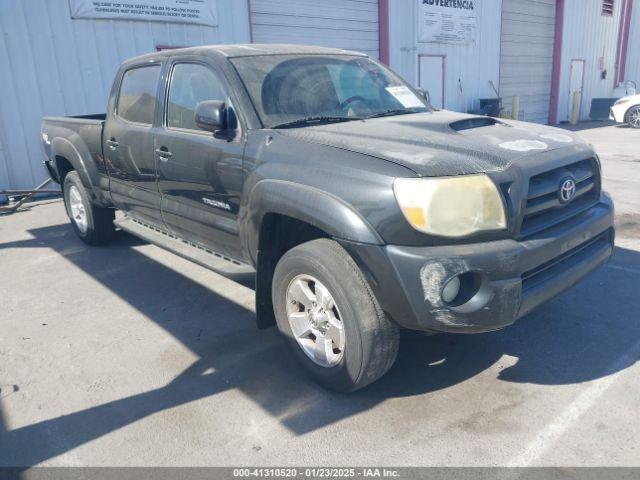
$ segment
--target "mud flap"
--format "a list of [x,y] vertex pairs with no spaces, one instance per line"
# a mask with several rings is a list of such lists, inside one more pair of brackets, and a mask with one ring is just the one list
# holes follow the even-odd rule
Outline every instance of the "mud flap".
[[266,329],[276,324],[274,310],[272,300],[272,282],[274,267],[271,256],[266,252],[262,251],[258,251],[257,256],[256,294],[256,324],[259,329]]

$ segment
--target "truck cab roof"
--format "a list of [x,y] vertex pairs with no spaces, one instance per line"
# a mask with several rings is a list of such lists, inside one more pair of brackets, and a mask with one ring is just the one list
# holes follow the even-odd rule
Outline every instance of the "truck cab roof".
[[198,55],[205,55],[221,54],[228,58],[232,58],[271,55],[345,55],[367,57],[367,55],[362,53],[343,49],[303,45],[287,44],[236,44],[232,45],[209,45],[166,50],[146,54],[131,58],[124,63],[126,65],[148,61],[161,60],[172,56],[189,54]]

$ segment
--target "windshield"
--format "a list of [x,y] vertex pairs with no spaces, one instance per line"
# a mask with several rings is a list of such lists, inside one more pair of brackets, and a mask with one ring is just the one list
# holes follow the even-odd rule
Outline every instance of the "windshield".
[[341,55],[266,55],[230,59],[243,81],[265,127],[270,128],[287,125],[304,125],[305,120],[343,121],[373,116],[418,112],[430,110],[427,102],[398,77],[379,64],[365,57]]

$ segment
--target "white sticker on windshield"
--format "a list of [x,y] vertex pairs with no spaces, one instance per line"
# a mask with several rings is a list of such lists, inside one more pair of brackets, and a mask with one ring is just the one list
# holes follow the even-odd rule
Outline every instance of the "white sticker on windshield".
[[401,103],[403,107],[408,108],[420,107],[424,107],[424,104],[420,100],[410,89],[405,86],[396,86],[394,87],[387,87],[386,90],[397,100]]

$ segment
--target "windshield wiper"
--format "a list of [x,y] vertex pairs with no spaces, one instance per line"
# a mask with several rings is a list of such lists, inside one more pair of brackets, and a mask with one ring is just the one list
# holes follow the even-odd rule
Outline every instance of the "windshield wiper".
[[327,116],[311,116],[303,118],[297,119],[292,121],[279,124],[272,127],[270,127],[275,129],[282,128],[288,128],[302,126],[322,124],[327,123],[331,123],[344,122],[354,120],[360,120],[360,117]]
[[389,116],[406,114],[419,113],[416,108],[423,108],[425,107],[417,107],[415,108],[408,108],[394,109],[390,109],[363,117],[361,117],[365,119],[382,117]]

